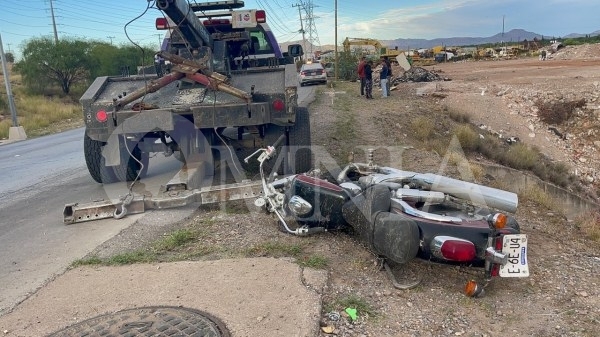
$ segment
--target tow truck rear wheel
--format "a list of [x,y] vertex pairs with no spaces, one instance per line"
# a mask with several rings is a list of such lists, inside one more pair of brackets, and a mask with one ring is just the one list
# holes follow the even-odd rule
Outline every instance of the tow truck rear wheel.
[[105,144],[104,142],[98,141],[92,139],[86,134],[84,137],[84,154],[87,167],[90,174],[94,181],[101,183],[106,180],[114,179],[114,175],[108,169],[104,164],[104,159],[102,155],[102,149]]
[[105,159],[102,154],[102,150],[106,143],[101,141],[92,140],[87,134],[84,137],[84,154],[87,168],[92,178],[99,183],[110,183],[127,180],[131,181],[137,178],[140,172],[140,178],[146,174],[149,161],[149,157],[148,153],[142,153],[140,149],[134,145],[130,147],[131,153],[137,160],[133,159],[129,154],[127,150],[123,145],[120,149],[121,155],[121,164],[116,166],[105,166]]
[[145,176],[147,172],[149,161],[149,154],[141,152],[137,145],[130,142],[125,144],[126,140],[122,139],[120,141],[120,150],[121,160],[119,165],[110,167],[113,171],[117,181],[131,181],[138,180]]
[[[296,122],[293,126],[289,128],[288,136],[289,148],[289,154],[281,153],[281,147],[277,149],[279,154],[284,156],[285,162],[280,165],[278,169],[278,173],[288,174],[305,173],[312,169],[312,151],[310,150],[311,142],[310,120],[308,108],[302,107],[298,107],[296,111]],[[270,145],[274,143],[285,131],[285,127],[271,127],[266,134],[266,142]]]

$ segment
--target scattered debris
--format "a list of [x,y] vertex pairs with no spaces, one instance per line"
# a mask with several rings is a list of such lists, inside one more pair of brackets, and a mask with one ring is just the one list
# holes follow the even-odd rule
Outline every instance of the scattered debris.
[[519,137],[508,137],[506,140],[507,143],[510,144],[514,144],[519,142],[520,141]]
[[401,82],[422,82],[445,81],[449,81],[450,79],[442,77],[434,71],[429,71],[423,68],[419,67],[413,67],[400,76],[392,79],[392,84],[394,85]]
[[548,130],[552,131],[553,133],[561,139],[564,140],[566,140],[566,138],[564,134],[559,131],[556,127],[548,127]]
[[336,327],[330,326],[324,326],[326,327],[321,327],[321,329],[324,333],[328,334],[332,334],[334,332],[335,328]]

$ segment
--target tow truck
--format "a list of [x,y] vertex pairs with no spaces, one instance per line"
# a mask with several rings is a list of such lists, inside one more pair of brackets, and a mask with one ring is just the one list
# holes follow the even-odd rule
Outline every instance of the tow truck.
[[282,154],[280,173],[307,172],[311,167],[309,110],[297,106],[297,73],[295,61],[304,54],[300,44],[289,45],[287,52],[282,52],[267,22],[265,10],[244,8],[244,1],[236,0],[189,3],[185,0],[156,0],[156,6],[163,14],[155,21],[155,29],[167,31],[161,49],[156,55],[156,74],[144,74],[127,77],[105,76],[97,78],[80,98],[85,125],[84,154],[89,173],[96,182],[105,184],[121,181],[137,181],[146,175],[151,153],[162,153],[166,156],[173,156],[183,163],[181,171],[162,189],[163,193],[150,199],[130,193],[119,200],[93,202],[86,204],[73,203],[65,206],[64,215],[65,224],[142,212],[149,208],[175,207],[202,199],[216,202],[224,198],[230,200],[243,196],[250,197],[259,190],[259,186],[240,182],[226,186],[210,186],[214,174],[215,160],[222,159],[242,165],[240,159],[269,144],[284,133],[285,139],[278,152]]

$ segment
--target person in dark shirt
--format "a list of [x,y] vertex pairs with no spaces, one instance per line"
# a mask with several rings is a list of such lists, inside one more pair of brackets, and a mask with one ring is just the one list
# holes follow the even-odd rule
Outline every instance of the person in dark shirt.
[[388,88],[387,84],[388,80],[388,76],[389,68],[386,62],[382,59],[381,63],[382,67],[380,74],[380,84],[382,91],[382,97],[388,97]]
[[373,82],[372,77],[372,66],[373,62],[369,60],[366,64],[364,68],[365,76],[365,86],[366,98],[369,99],[373,99],[372,92],[372,86]]

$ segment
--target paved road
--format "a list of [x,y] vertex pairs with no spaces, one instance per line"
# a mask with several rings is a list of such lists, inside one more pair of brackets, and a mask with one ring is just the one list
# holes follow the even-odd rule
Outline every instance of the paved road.
[[[114,198],[126,193],[126,184],[112,184],[105,187],[94,182],[88,174],[83,157],[83,132],[85,131],[81,128],[54,135],[0,146],[0,285],[0,315],[13,306],[54,276],[61,273],[73,261],[83,256],[101,243],[112,237],[139,217],[129,217],[121,221],[106,220],[68,226],[62,224],[62,213],[64,204],[79,201],[83,202],[104,198]],[[165,175],[177,168],[177,164],[158,158],[149,172],[156,184],[165,179]]]
[[[142,217],[150,214],[133,216],[117,221],[110,219],[66,226],[62,223],[64,205],[68,203],[117,198],[127,193],[127,185],[123,183],[103,185],[95,183],[88,174],[83,155],[83,127],[58,134],[8,144],[0,145],[0,316],[68,267],[71,262],[80,258]],[[160,185],[164,184],[180,169],[180,163],[173,158],[165,158],[159,154],[150,161],[148,176],[144,181],[146,190],[157,193]],[[313,99],[315,86],[299,88],[299,104],[305,106]]]

